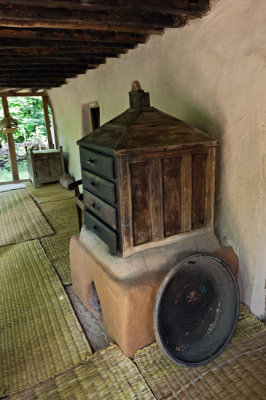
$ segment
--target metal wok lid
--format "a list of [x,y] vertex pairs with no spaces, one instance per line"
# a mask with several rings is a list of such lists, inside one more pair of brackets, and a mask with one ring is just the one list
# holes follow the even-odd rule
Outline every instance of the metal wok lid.
[[199,366],[207,363],[217,356],[225,347],[232,337],[237,321],[239,310],[239,294],[236,281],[229,267],[220,259],[212,254],[200,253],[185,259],[169,272],[162,283],[156,297],[154,311],[154,327],[156,339],[159,346],[172,362],[186,366]]

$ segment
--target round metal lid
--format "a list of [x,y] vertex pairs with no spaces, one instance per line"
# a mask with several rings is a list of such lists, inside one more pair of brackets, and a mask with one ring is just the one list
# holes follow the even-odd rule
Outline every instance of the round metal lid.
[[213,255],[205,253],[192,255],[184,260],[168,273],[161,285],[156,297],[154,311],[154,331],[159,346],[172,362],[186,366],[198,366],[208,363],[222,351],[231,339],[236,325],[239,312],[239,292],[235,278],[230,269],[221,259]]

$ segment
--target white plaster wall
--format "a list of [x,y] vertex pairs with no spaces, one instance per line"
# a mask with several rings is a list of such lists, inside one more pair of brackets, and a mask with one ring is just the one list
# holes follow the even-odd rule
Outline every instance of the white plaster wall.
[[220,149],[217,176],[216,229],[222,241],[232,245],[239,255],[240,261],[239,283],[242,298],[259,317],[265,314],[266,241],[265,225],[266,221],[265,201],[266,197],[266,67],[266,0],[219,0],[214,5],[211,12],[203,18],[193,21],[182,29],[168,29],[163,36],[152,36],[145,45],[140,46],[117,59],[109,59],[107,64],[69,81],[67,85],[49,92],[54,109],[59,133],[59,140],[69,158],[69,168],[76,178],[80,178],[80,171],[78,147],[75,143],[82,135],[81,109],[83,104],[93,101],[99,101],[101,113],[101,124],[128,108],[128,93],[132,81],[138,79],[145,90],[150,92],[151,104],[192,124],[220,140]]

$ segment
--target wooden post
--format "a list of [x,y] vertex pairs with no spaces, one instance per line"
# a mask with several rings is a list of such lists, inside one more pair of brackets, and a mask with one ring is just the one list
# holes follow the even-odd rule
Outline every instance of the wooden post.
[[53,148],[53,143],[51,134],[50,123],[49,115],[48,110],[48,103],[47,98],[46,96],[42,96],[43,106],[45,122],[47,134],[48,140],[48,146],[50,149]]
[[[7,133],[8,146],[12,172],[13,180],[18,182],[19,178],[18,168],[17,166],[16,153],[14,140],[13,133]],[[6,96],[2,96],[2,103],[4,112],[4,116],[5,118],[9,118],[10,116],[7,98]]]
[[56,150],[57,149],[59,144],[58,140],[57,127],[55,117],[54,110],[51,102],[49,97],[47,95],[47,101],[52,113],[52,118],[54,134],[55,146]]

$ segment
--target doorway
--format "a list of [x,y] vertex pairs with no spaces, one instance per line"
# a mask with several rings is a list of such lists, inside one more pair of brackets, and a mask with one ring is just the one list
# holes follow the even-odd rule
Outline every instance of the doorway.
[[27,151],[33,148],[38,150],[52,148],[56,147],[52,110],[48,102],[47,96],[2,96],[0,99],[0,117],[1,123],[9,118],[17,120],[17,126],[12,132],[0,131],[0,184],[22,181],[29,178],[27,166]]
[[88,103],[82,105],[82,136],[85,136],[92,131],[100,127],[100,109],[99,105],[97,101],[92,102]]

